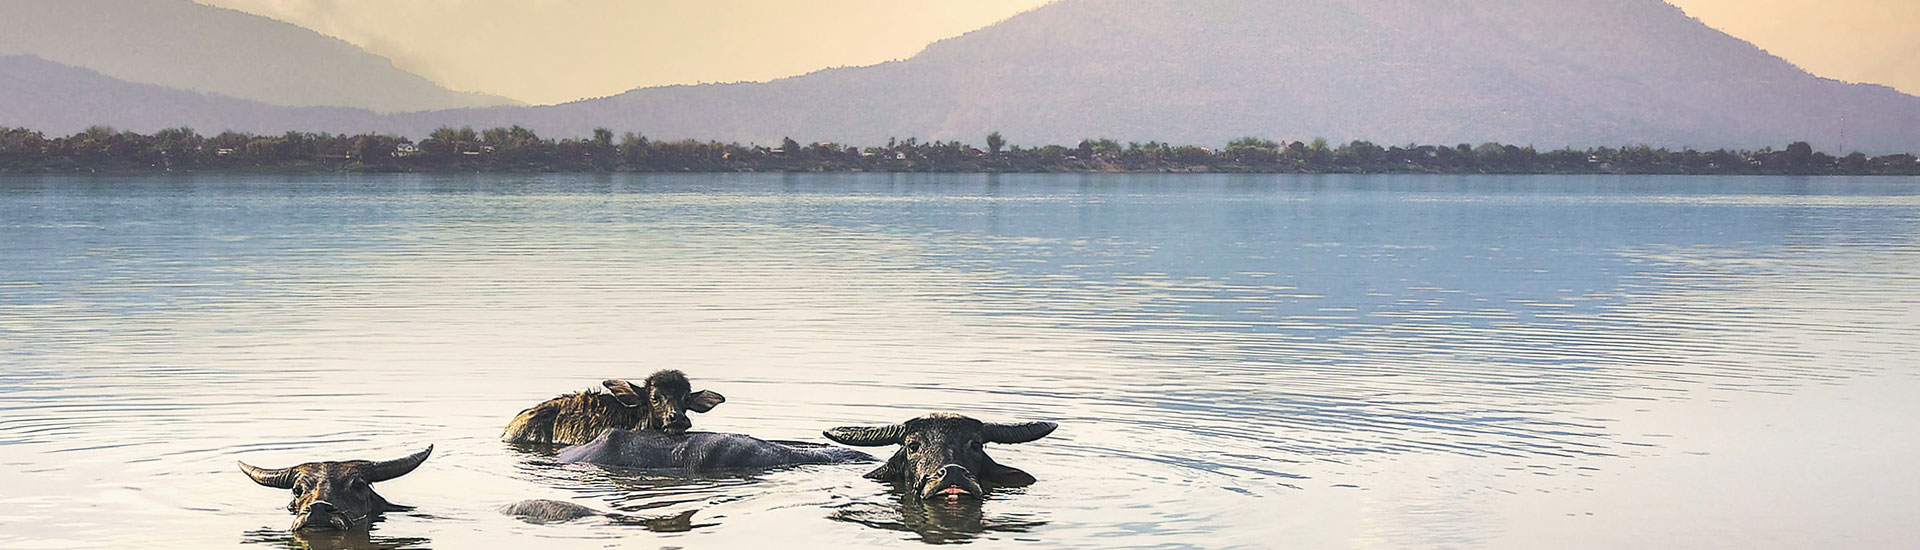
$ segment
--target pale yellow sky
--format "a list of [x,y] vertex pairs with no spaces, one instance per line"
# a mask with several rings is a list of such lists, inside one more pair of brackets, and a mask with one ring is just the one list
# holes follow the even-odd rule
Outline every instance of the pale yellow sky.
[[912,56],[932,40],[962,34],[1045,3],[1041,0],[195,0],[291,22],[345,40],[392,59],[399,66],[457,90],[486,92],[542,104],[610,95],[645,86],[774,79],[834,66],[865,65]]
[[[195,0],[288,21],[352,42],[453,89],[491,93],[542,104],[615,94],[641,86],[772,79],[834,66],[864,65],[911,56],[933,40],[958,35],[1044,4],[1047,0],[463,0]],[[1691,14],[1820,75],[1843,80],[1886,84],[1914,94],[1920,90],[1920,0],[1671,0]]]
[[1892,86],[1910,94],[1920,95],[1920,0],[1668,0],[1709,25],[1746,40],[1817,75],[1852,82],[1869,82]]

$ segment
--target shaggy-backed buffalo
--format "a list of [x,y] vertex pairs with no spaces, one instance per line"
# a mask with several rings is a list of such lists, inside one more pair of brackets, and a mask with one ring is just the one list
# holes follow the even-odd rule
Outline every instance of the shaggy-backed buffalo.
[[608,430],[593,441],[559,450],[557,457],[561,462],[580,462],[628,468],[676,470],[689,473],[699,473],[768,468],[788,465],[841,463],[873,460],[873,456],[851,449],[807,443],[766,441],[744,435],[702,432],[671,434],[653,430]]
[[287,509],[296,515],[291,530],[316,529],[344,530],[367,527],[374,518],[387,511],[406,511],[412,508],[390,503],[372,490],[371,484],[396,478],[412,471],[428,458],[434,447],[428,446],[425,450],[403,458],[377,462],[362,460],[338,462],[313,462],[287,468],[276,469],[258,468],[242,462],[238,465],[255,483],[272,488],[293,490],[294,497]]
[[984,443],[1012,444],[1034,441],[1051,433],[1058,426],[1049,422],[1032,422],[1017,424],[986,423],[957,414],[933,413],[903,423],[881,427],[841,427],[824,432],[825,436],[837,442],[857,446],[901,445],[900,449],[883,465],[866,475],[870,478],[901,483],[922,499],[943,496],[952,499],[966,497],[979,498],[983,493],[980,479],[999,486],[1016,487],[1033,483],[1035,478],[1023,471],[995,463],[984,451]]
[[520,412],[505,429],[502,440],[513,443],[550,444],[579,444],[588,442],[609,429],[642,429],[681,433],[692,426],[686,411],[703,413],[724,402],[724,397],[712,391],[693,391],[685,375],[678,370],[661,370],[650,375],[642,386],[636,387],[626,380],[612,379],[603,382],[609,393],[587,391],[560,396]]

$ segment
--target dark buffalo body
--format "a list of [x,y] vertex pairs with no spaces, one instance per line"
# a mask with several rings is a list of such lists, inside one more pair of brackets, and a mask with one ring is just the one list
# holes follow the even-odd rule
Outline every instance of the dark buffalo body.
[[590,391],[563,395],[522,411],[512,420],[503,433],[503,440],[514,443],[571,445],[585,443],[610,429],[639,429],[683,432],[692,426],[687,411],[703,413],[725,401],[724,396],[710,391],[693,392],[685,375],[676,370],[662,370],[648,377],[644,384],[636,386],[625,380],[611,379],[603,382],[607,393]]
[[739,434],[700,432],[672,434],[651,430],[609,430],[590,442],[560,450],[556,458],[563,462],[576,462],[628,468],[674,470],[690,473],[715,472],[748,469],[760,469],[799,464],[826,464],[871,461],[874,457],[855,450],[831,446],[789,442],[773,442]]
[[260,468],[240,463],[242,471],[260,485],[294,492],[287,509],[296,516],[291,528],[296,531],[309,529],[342,530],[365,528],[385,511],[405,511],[411,508],[390,503],[373,491],[371,484],[392,479],[410,472],[426,460],[433,450],[430,445],[426,450],[403,458],[379,462],[362,460],[346,461],[313,462],[280,469]]

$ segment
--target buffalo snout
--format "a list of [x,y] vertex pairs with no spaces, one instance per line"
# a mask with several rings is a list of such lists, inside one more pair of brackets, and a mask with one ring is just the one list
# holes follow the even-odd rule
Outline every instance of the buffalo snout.
[[682,411],[672,416],[665,424],[663,431],[672,434],[683,434],[691,428],[691,422],[689,417]]
[[975,475],[965,467],[955,464],[948,464],[924,478],[920,484],[919,495],[924,499],[944,498],[950,500],[959,500],[963,498],[980,498],[984,491],[978,482]]
[[324,501],[315,501],[308,505],[297,514],[293,525],[295,530],[320,529],[346,530],[350,528],[353,522],[351,518],[328,502]]

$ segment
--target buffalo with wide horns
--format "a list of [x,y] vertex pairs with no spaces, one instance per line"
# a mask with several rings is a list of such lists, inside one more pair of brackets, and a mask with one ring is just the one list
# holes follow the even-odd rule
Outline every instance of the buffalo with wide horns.
[[883,465],[869,473],[866,477],[904,484],[913,494],[925,499],[944,497],[949,499],[980,498],[985,492],[981,482],[1004,487],[1017,487],[1031,484],[1036,480],[1024,471],[999,464],[986,454],[984,443],[1012,444],[1034,441],[1052,433],[1058,425],[1048,422],[1030,422],[1013,424],[987,423],[958,414],[933,413],[895,425],[872,427],[839,427],[824,432],[825,436],[839,443],[856,446],[900,446],[895,454]]
[[294,496],[287,509],[295,516],[291,530],[344,530],[365,528],[385,511],[410,511],[410,507],[393,504],[374,492],[372,484],[396,478],[411,472],[428,458],[434,448],[430,445],[425,450],[403,458],[376,462],[367,460],[312,462],[279,469],[255,467],[240,461],[240,469],[256,483],[270,488],[291,490]]

